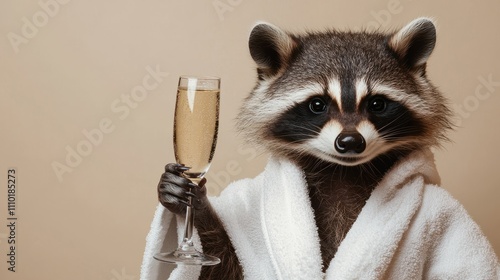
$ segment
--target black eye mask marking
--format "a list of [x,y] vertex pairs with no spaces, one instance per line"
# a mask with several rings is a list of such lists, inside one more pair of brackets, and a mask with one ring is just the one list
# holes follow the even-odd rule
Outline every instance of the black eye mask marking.
[[367,115],[368,120],[373,124],[381,136],[386,140],[390,142],[400,140],[406,137],[425,135],[425,129],[423,124],[415,115],[415,114],[402,104],[381,95],[375,95],[367,98],[360,104],[360,107]]
[[269,131],[272,136],[287,142],[300,143],[317,136],[326,122],[332,118],[328,113],[328,112],[332,104],[329,100],[321,96],[315,96],[287,110],[270,126]]

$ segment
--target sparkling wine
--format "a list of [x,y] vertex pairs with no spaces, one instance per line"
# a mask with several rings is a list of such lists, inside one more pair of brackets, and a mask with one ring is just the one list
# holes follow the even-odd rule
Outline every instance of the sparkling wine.
[[[220,78],[212,77],[181,76],[179,79],[174,120],[174,151],[177,162],[185,165],[191,169],[182,174],[195,183],[199,183],[209,168],[215,150],[218,130]],[[165,253],[161,252],[154,255],[155,260],[171,263],[197,265],[215,265],[220,263],[220,258],[204,254],[196,249],[192,239],[193,235],[195,210],[192,206],[192,197],[188,196],[185,217],[185,225],[183,238],[176,250]]]
[[202,178],[207,171],[211,163],[216,145],[218,125],[220,90],[189,90],[185,88],[179,88],[177,92],[177,98],[175,110],[174,133],[174,150],[177,163],[181,163],[192,168],[184,173],[187,177],[194,178]]

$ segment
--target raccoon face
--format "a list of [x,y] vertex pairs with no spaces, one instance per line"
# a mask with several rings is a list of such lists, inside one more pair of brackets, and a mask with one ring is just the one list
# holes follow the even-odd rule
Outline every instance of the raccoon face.
[[338,32],[312,33],[300,36],[288,34],[269,24],[257,24],[251,32],[249,44],[251,55],[257,64],[258,82],[254,90],[245,101],[238,119],[239,129],[253,142],[265,147],[272,153],[295,157],[305,155],[310,155],[326,161],[348,166],[365,163],[389,151],[414,149],[437,144],[439,139],[445,138],[443,131],[450,127],[448,119],[449,111],[442,96],[426,78],[425,69],[426,62],[434,47],[436,35],[434,24],[429,19],[421,18],[413,21],[397,32],[391,34]]

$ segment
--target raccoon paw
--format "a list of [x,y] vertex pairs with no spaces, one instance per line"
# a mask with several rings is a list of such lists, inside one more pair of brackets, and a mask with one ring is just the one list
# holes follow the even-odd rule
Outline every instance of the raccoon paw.
[[[165,171],[162,175],[157,188],[159,202],[170,211],[176,214],[184,215],[186,211],[186,206],[191,206],[197,210],[203,210],[208,204],[208,200],[206,195],[207,191],[205,186],[206,180],[204,177],[197,185],[190,180],[182,176],[182,173],[190,169],[182,164],[170,163],[165,166]],[[191,196],[191,204],[189,199]]]

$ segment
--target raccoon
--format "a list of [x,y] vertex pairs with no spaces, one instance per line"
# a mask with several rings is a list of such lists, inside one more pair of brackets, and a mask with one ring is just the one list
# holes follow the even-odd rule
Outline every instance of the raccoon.
[[[283,157],[293,162],[302,169],[305,175],[319,236],[324,272],[375,187],[389,169],[412,151],[440,145],[446,139],[445,132],[451,128],[450,115],[446,100],[426,76],[426,63],[435,46],[436,30],[433,21],[427,18],[418,18],[396,32],[344,32],[333,30],[300,34],[290,34],[271,24],[259,23],[252,29],[249,40],[250,53],[257,66],[257,85],[244,101],[237,122],[238,129],[250,143],[277,157]],[[195,222],[205,252],[222,258],[222,265],[202,268],[202,279],[242,279],[242,270],[229,238],[217,216],[206,199],[204,183],[192,192],[188,192],[190,182],[178,176],[185,167],[169,163],[158,186],[159,200],[165,207],[177,213],[182,213],[188,196],[197,196],[195,207],[199,208]]]

